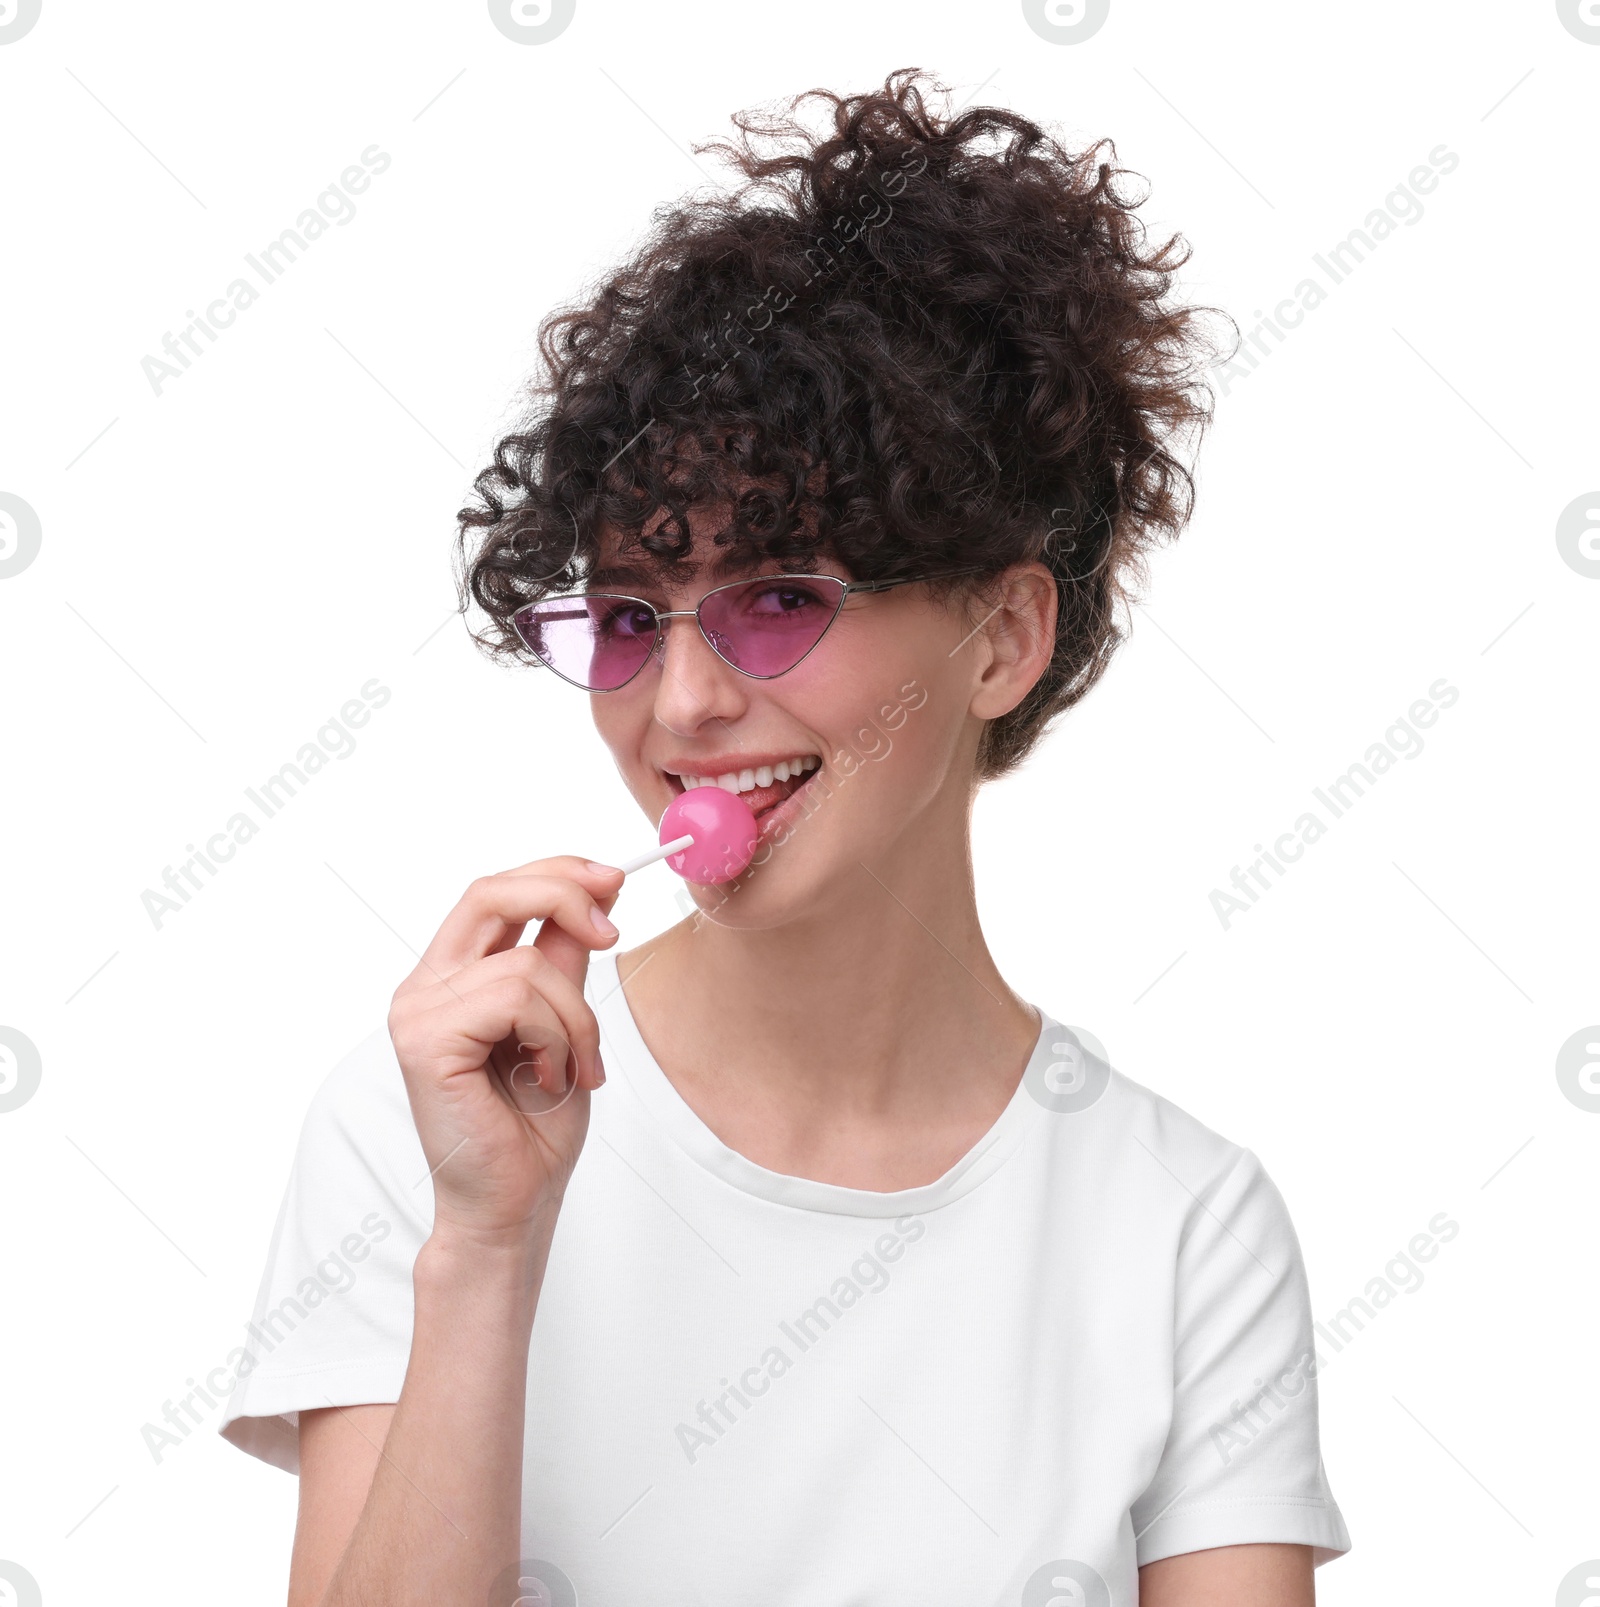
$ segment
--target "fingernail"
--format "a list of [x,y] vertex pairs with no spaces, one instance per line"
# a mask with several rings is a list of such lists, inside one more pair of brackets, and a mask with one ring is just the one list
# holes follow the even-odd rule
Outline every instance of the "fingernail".
[[597,1053],[596,1064],[596,1081],[597,1085],[605,1083],[606,1076],[603,1064],[603,1060]]
[[613,937],[617,935],[618,929],[600,910],[597,906],[591,906],[592,921],[597,930],[606,937]]
[[585,864],[590,871],[600,874],[611,874],[619,872],[619,868],[598,862],[589,861]]

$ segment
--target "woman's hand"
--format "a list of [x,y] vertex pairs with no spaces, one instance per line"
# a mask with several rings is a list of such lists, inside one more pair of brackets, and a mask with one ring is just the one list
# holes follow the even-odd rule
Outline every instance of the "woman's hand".
[[[590,1094],[601,1082],[598,1022],[582,993],[590,952],[616,940],[616,927],[598,925],[622,888],[620,870],[595,871],[582,858],[562,855],[475,880],[440,927],[423,958],[394,994],[387,1020],[423,1149],[433,1175],[436,1236],[443,1230],[492,1244],[525,1236],[535,1215],[558,1205],[587,1133]],[[543,922],[531,946],[517,946],[529,920]]]

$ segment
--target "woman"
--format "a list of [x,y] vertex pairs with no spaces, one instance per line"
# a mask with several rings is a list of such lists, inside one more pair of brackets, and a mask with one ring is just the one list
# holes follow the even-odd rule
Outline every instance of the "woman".
[[301,1477],[292,1607],[464,1603],[1131,1603],[1298,1607],[1313,1600],[1312,1567],[1350,1544],[1320,1465],[1309,1301],[1297,1241],[1280,1196],[1254,1156],[1111,1068],[1095,1041],[1008,988],[979,929],[968,837],[976,787],[1019,766],[1053,717],[1085,695],[1121,638],[1112,614],[1153,539],[1185,523],[1193,480],[1169,447],[1209,417],[1198,315],[1168,302],[1174,242],[1150,254],[1113,170],[998,109],[934,116],[911,70],[833,106],[828,135],[738,118],[744,190],[662,215],[637,259],[541,332],[548,376],[527,429],[503,441],[462,519],[465,589],[491,622],[479,640],[589,691],[595,724],[649,821],[697,784],[742,790],[761,824],[757,857],[736,880],[690,885],[697,912],[651,941],[615,952],[618,869],[562,855],[475,880],[396,993],[387,1022],[332,1072],[308,1115],[225,1433]]

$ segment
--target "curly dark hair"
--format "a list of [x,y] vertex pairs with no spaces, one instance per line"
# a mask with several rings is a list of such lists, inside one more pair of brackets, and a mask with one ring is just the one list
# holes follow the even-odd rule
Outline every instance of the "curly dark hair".
[[660,207],[642,246],[580,304],[551,314],[538,329],[546,376],[530,388],[532,410],[473,483],[481,504],[458,512],[461,610],[476,602],[491,622],[473,638],[493,654],[529,657],[510,620],[529,600],[582,588],[598,562],[603,528],[662,580],[687,578],[690,506],[711,503],[731,515],[714,537],[720,575],[768,558],[800,570],[825,551],[857,580],[977,567],[976,581],[932,583],[990,608],[984,585],[1016,562],[1039,558],[1057,575],[1058,619],[1051,665],[1016,708],[985,725],[975,779],[993,779],[1019,766],[1054,717],[1086,695],[1124,638],[1113,616],[1148,580],[1144,558],[1160,535],[1177,536],[1192,511],[1194,478],[1171,449],[1209,424],[1214,397],[1204,375],[1213,357],[1199,314],[1167,299],[1189,249],[1180,234],[1150,252],[1107,138],[1075,156],[1023,115],[985,106],[943,119],[925,107],[918,68],[892,72],[881,91],[843,97],[818,88],[787,102],[787,113],[816,97],[833,106],[832,129],[816,136],[791,116],[737,113],[740,139],[695,146],[727,155],[746,179],[737,191]]

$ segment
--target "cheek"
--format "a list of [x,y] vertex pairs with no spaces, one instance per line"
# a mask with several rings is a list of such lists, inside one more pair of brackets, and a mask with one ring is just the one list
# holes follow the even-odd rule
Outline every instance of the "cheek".
[[593,726],[610,754],[620,774],[635,792],[639,766],[637,758],[648,726],[648,714],[642,719],[626,705],[619,702],[617,696],[590,695],[590,709]]
[[931,698],[914,711],[891,699],[874,708],[869,718],[856,719],[841,735],[832,756],[833,771],[846,812],[858,819],[878,822],[861,828],[874,834],[915,817],[940,795],[948,771],[949,745],[934,724]]
[[593,725],[597,733],[614,759],[620,759],[624,752],[624,724],[616,718],[614,709],[608,706],[605,697],[590,695],[590,710]]
[[900,629],[854,633],[840,641],[839,651],[801,680],[807,665],[794,672],[784,698],[791,713],[831,745],[830,759],[841,776],[882,769],[914,788],[916,775],[925,767],[934,766],[947,747],[937,712],[950,702],[953,661],[942,636],[911,618]]
[[[896,746],[899,732],[904,730],[903,724],[897,728],[894,722],[900,717],[894,714],[892,706],[885,704],[873,710],[870,715],[859,719],[848,729],[841,733],[840,740],[859,764],[866,766],[883,763]],[[892,718],[885,718],[886,712]]]
[[842,710],[837,722],[823,730],[833,747],[829,757],[839,778],[861,778],[876,792],[893,792],[909,805],[937,786],[948,756],[949,740],[937,714],[942,702],[912,675],[856,699],[848,710]]

